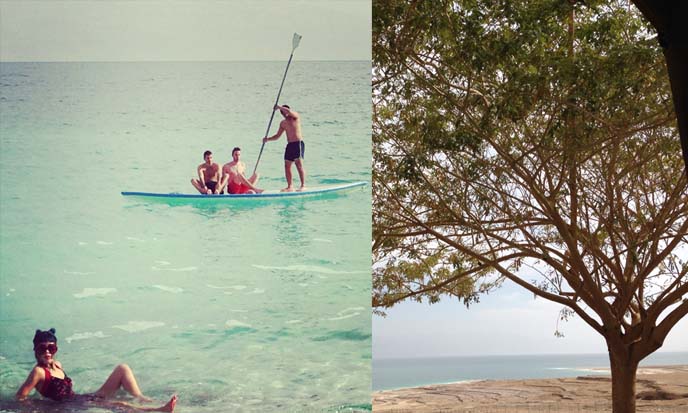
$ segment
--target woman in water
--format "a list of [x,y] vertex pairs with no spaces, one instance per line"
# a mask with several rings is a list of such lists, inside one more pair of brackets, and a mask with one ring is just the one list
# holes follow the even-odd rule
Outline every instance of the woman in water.
[[75,400],[82,400],[104,407],[122,407],[134,410],[147,412],[151,411],[168,412],[173,412],[178,398],[174,395],[163,407],[146,407],[138,406],[125,402],[105,400],[117,392],[121,388],[142,402],[149,402],[153,401],[143,395],[130,368],[125,364],[121,364],[116,367],[102,386],[94,393],[82,395],[76,395],[72,390],[72,381],[65,373],[60,362],[53,358],[58,349],[55,334],[55,328],[45,331],[37,330],[33,339],[35,356],[37,363],[24,383],[16,393],[16,397],[20,400],[24,400],[34,388],[43,396],[56,401]]

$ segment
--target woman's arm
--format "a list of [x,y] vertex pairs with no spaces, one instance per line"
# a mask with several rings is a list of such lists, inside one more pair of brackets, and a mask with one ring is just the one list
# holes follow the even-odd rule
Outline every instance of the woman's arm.
[[19,400],[25,400],[29,394],[38,384],[40,382],[45,379],[45,372],[37,366],[32,369],[32,370],[26,380],[19,389],[16,394],[16,398]]

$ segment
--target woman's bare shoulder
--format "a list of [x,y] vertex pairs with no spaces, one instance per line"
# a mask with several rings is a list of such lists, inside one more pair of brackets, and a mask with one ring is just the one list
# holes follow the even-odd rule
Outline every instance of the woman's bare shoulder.
[[31,377],[37,377],[41,379],[45,379],[45,372],[44,368],[37,364],[37,365],[34,366],[29,375]]

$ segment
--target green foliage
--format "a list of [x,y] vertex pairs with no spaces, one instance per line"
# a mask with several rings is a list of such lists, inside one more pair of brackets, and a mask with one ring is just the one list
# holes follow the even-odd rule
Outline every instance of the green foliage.
[[[509,278],[535,293],[568,306],[566,318],[576,313],[595,326],[594,317],[585,318],[588,310],[607,321],[652,303],[663,287],[685,276],[685,270],[666,271],[659,277],[658,262],[675,262],[672,241],[686,235],[686,180],[675,173],[681,166],[669,90],[662,56],[654,41],[648,40],[649,28],[626,3],[602,1],[572,2],[559,0],[511,1],[465,0],[428,2],[424,1],[376,0],[373,4],[373,148],[374,154],[373,197],[374,305],[382,309],[404,299],[437,301],[444,295],[456,296],[467,305]],[[681,281],[670,288],[684,288]]]

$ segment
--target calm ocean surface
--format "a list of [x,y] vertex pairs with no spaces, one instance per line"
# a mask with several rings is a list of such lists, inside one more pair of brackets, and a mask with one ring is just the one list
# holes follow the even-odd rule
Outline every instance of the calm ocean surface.
[[[252,411],[333,411],[342,406],[370,409],[371,373],[370,250],[371,204],[370,187],[328,198],[224,205],[146,203],[121,197],[120,190],[193,193],[190,182],[206,148],[213,151],[216,163],[229,162],[233,146],[240,146],[249,171],[253,169],[286,62],[160,63],[0,63],[0,135],[1,155],[0,196],[0,406],[7,411],[29,411],[11,400],[34,363],[31,340],[35,329],[57,328],[58,356],[79,393],[97,390],[115,365],[124,361],[132,367],[145,394],[162,401],[177,393],[181,412]],[[280,100],[302,114],[308,185],[370,180],[370,62],[303,62],[293,61]],[[258,170],[262,176],[259,187],[282,189],[284,138],[267,144]],[[39,401],[35,411],[104,411]],[[272,134],[282,117],[276,113]]]
[[[420,386],[431,384],[449,383],[470,380],[530,379],[545,378],[572,377],[597,374],[608,374],[609,363],[607,354],[566,354],[562,355],[484,356],[450,357],[399,359],[373,359],[373,390],[377,391]],[[688,365],[688,352],[675,352],[673,353],[655,353],[642,362],[640,366],[665,365]]]

